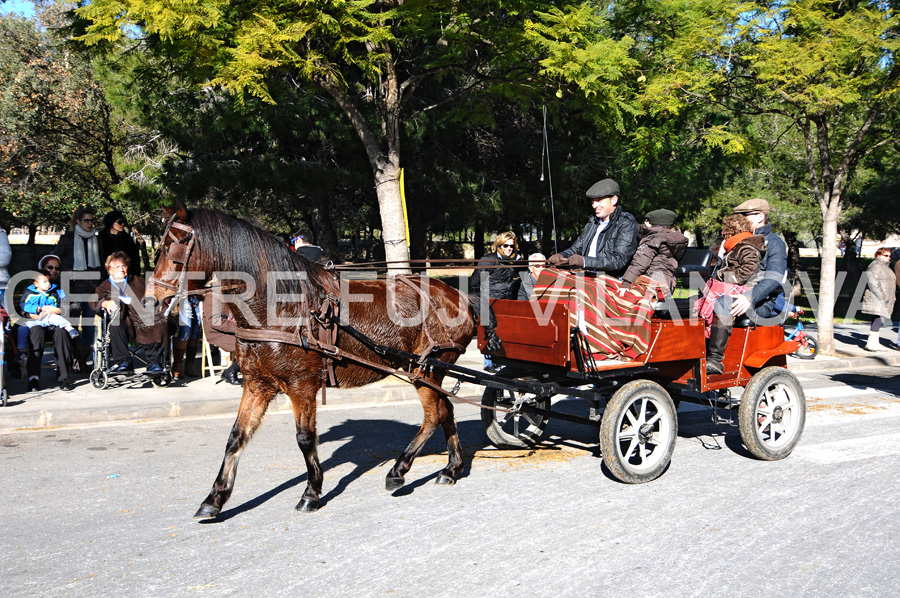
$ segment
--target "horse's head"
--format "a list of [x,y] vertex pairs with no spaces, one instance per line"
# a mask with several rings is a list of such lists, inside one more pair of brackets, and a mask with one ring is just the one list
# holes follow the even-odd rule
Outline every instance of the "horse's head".
[[204,286],[209,276],[196,267],[198,253],[197,248],[197,236],[191,224],[190,213],[179,199],[174,209],[164,207],[164,213],[167,223],[162,239],[158,260],[146,293],[153,296],[160,305],[160,309],[168,311],[173,303]]

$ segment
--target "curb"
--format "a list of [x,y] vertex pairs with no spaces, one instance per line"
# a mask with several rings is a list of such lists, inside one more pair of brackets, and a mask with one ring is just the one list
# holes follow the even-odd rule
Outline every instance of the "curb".
[[871,356],[825,358],[809,360],[790,359],[788,363],[788,369],[793,372],[820,372],[838,370],[846,370],[866,368],[900,366],[900,355],[892,355],[876,356]]

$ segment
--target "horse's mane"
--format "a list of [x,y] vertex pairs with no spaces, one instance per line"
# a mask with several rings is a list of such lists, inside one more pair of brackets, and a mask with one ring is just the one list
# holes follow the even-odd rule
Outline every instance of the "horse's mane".
[[328,287],[330,275],[320,266],[294,252],[279,238],[243,220],[209,209],[191,209],[189,219],[202,254],[200,267],[206,270],[231,271],[248,273],[257,283],[257,296],[267,284],[269,272],[279,272],[278,294],[302,294],[306,302],[319,299]]

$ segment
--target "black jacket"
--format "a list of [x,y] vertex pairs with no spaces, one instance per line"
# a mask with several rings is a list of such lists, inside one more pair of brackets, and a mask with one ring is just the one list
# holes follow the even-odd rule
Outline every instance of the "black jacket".
[[478,262],[478,266],[483,268],[476,269],[470,278],[470,293],[480,294],[488,288],[488,299],[516,299],[518,288],[519,277],[513,267],[502,268],[497,266],[520,258],[514,254],[508,259],[495,252],[482,257]]
[[585,257],[585,269],[599,271],[615,276],[622,276],[636,250],[639,238],[638,227],[634,217],[617,206],[615,210],[611,215],[609,226],[603,231],[598,241],[596,258],[587,256],[601,220],[595,216],[590,219],[582,233],[570,248],[562,252],[562,256],[569,257],[577,254]]

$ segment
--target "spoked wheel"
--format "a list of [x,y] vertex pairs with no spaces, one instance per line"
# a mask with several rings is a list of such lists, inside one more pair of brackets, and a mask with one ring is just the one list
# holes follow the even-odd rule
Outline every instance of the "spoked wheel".
[[90,381],[93,386],[98,389],[105,389],[108,384],[108,376],[106,371],[102,369],[96,369],[91,372],[90,377]]
[[612,474],[622,482],[635,484],[649,482],[659,477],[667,468],[674,450],[677,433],[677,419],[675,406],[670,396],[662,386],[649,380],[636,380],[626,384],[612,395],[601,420],[600,441],[603,461]]
[[[532,408],[550,410],[551,401],[549,397],[539,397],[533,394],[519,393],[504,389],[486,388],[481,399],[484,407],[481,412],[484,429],[491,443],[497,448],[506,449],[526,448],[535,444],[541,437],[549,422],[549,416],[533,412]],[[515,412],[497,411],[492,407],[515,408]]]
[[801,359],[805,359],[809,360],[815,358],[818,352],[818,348],[816,339],[810,335],[806,335],[802,342],[800,342],[800,346],[797,351],[793,352],[791,355]]
[[739,425],[742,441],[750,452],[759,459],[770,461],[782,459],[788,456],[799,441],[805,425],[806,405],[804,392],[799,382],[793,374],[781,367],[767,367],[753,376],[744,391],[739,408]]

